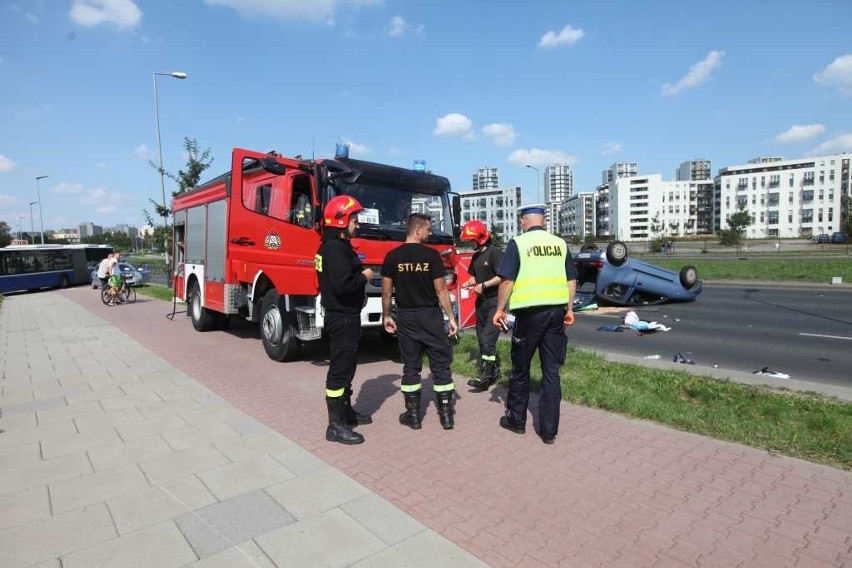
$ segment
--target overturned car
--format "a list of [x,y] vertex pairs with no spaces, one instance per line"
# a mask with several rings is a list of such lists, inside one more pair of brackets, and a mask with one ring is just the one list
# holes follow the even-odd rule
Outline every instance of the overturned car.
[[592,245],[584,245],[575,256],[575,263],[578,270],[577,295],[575,307],[595,301],[605,304],[621,306],[635,306],[661,304],[667,302],[685,302],[695,300],[702,290],[702,283],[698,278],[697,269],[692,266],[685,266],[677,273],[634,258],[630,258],[626,244],[620,241],[612,241],[603,252]]

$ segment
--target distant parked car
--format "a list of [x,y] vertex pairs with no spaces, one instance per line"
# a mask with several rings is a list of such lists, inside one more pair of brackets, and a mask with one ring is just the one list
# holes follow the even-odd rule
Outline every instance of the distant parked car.
[[846,234],[841,232],[834,232],[831,236],[831,242],[834,243],[846,243],[848,239]]
[[[121,261],[117,264],[121,272],[122,276],[130,275],[130,286],[139,286],[148,282],[151,276],[149,268],[137,268],[129,263]],[[91,272],[91,280],[92,288],[95,289],[100,287],[100,281],[97,275],[97,266]]]
[[629,258],[627,245],[620,241],[612,241],[604,252],[592,245],[584,245],[575,257],[575,263],[579,272],[577,288],[578,305],[589,303],[594,299],[603,303],[622,306],[635,306],[657,304],[668,302],[685,302],[695,300],[702,291],[702,282],[698,278],[697,270],[692,266],[685,266],[677,273],[634,258]]
[[821,233],[823,234],[819,234],[812,237],[812,241],[816,243],[827,243],[831,242],[830,236],[825,233]]

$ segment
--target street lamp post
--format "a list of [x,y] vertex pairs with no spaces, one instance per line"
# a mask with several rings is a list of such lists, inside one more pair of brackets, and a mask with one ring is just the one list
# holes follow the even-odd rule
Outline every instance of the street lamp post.
[[157,76],[168,76],[183,80],[187,77],[186,73],[180,72],[171,72],[167,73],[155,72],[153,75],[155,106],[155,112],[157,135],[159,159],[159,169],[161,184],[162,200],[164,223],[164,228],[167,228],[167,217],[166,208],[167,210],[164,183],[164,171],[163,156],[161,140],[158,99]]
[[44,245],[44,232],[43,217],[41,200],[40,195],[39,180],[42,179],[48,178],[47,174],[42,176],[36,176],[35,181],[37,191],[37,195],[38,199],[37,202],[39,206],[40,222],[40,244]]
[[21,215],[19,217],[19,234],[18,236],[19,240],[23,240],[22,227],[22,220],[27,216]]
[[543,203],[540,186],[540,178],[539,169],[529,164],[525,167],[532,169],[536,172],[537,188],[537,198],[539,203]]
[[29,202],[30,211],[31,231],[30,233],[32,234],[34,233],[33,218],[32,205],[40,203],[37,201],[35,202]]

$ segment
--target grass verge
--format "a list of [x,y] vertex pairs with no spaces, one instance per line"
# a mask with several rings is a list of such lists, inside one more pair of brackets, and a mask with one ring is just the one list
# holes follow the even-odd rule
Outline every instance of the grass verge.
[[[607,362],[602,355],[569,348],[568,358],[561,372],[564,400],[577,404],[653,421],[687,431],[829,465],[852,469],[852,404],[813,394],[802,394],[751,386],[694,375],[681,371],[652,369],[636,365]],[[476,339],[472,334],[463,334],[455,350],[453,372],[469,377],[477,377],[478,351]],[[500,341],[497,347],[504,367],[500,384],[508,384],[510,342]],[[538,390],[540,383],[540,367],[535,357],[532,367],[533,389]]]
[[746,260],[731,259],[719,260],[705,260],[697,258],[673,259],[652,258],[648,261],[661,267],[676,271],[686,264],[695,266],[701,279],[706,281],[719,280],[773,280],[791,282],[813,282],[830,283],[832,277],[839,276],[846,282],[852,282],[852,262],[845,258],[786,259],[782,260],[750,257]]
[[147,296],[171,302],[173,299],[173,289],[163,285],[149,283],[143,286],[137,287],[138,293]]

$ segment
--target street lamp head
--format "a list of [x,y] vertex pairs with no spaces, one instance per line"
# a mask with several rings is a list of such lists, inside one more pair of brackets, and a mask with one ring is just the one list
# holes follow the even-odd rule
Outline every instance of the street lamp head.
[[40,203],[37,201],[33,201],[35,202],[29,202],[29,205],[32,206],[32,205]]
[[170,75],[173,77],[180,79],[185,79],[187,78],[187,74],[183,72],[172,72]]
[[36,181],[38,181],[38,180],[47,178],[50,176],[44,175],[40,176],[36,176]]

